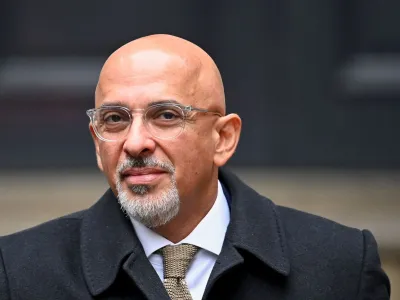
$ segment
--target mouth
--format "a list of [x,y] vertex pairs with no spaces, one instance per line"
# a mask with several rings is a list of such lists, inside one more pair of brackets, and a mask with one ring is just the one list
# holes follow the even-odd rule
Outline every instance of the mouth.
[[121,179],[130,185],[147,185],[154,184],[158,181],[162,179],[163,176],[168,175],[168,172],[164,170],[156,168],[148,168],[144,167],[146,168],[131,168],[127,169],[122,172],[121,173]]

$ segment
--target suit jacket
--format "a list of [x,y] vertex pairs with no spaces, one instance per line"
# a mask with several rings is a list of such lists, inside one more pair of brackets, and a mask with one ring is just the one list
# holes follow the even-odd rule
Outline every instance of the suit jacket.
[[[349,228],[320,217],[276,205],[247,186],[234,175],[226,171],[220,171],[219,178],[229,194],[231,217],[223,247],[209,279],[203,299],[272,299],[322,299],[326,300],[355,299],[389,299],[390,289],[389,280],[381,268],[375,240],[370,232]],[[128,217],[123,214],[113,193],[109,190],[91,208],[51,221],[28,230],[0,238],[0,300],[117,299],[149,299],[156,300],[169,299],[161,281],[145,255]]]

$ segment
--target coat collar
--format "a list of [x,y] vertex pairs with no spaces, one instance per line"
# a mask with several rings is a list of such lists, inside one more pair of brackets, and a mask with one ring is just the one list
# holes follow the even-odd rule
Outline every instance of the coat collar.
[[96,295],[102,292],[110,286],[114,281],[123,263],[138,245],[136,238],[128,219],[120,209],[118,202],[110,188],[101,198],[100,200],[87,210],[82,221],[81,234],[81,256],[84,274],[89,288],[92,294]]
[[286,276],[290,273],[290,268],[284,231],[276,206],[272,201],[262,196],[241,181],[236,175],[221,168],[219,174],[219,178],[224,185],[229,194],[231,211],[231,221],[228,227],[226,238],[235,248],[244,250],[253,255],[263,263],[282,275]]
[[107,290],[114,282],[120,272],[124,272],[134,280],[139,289],[146,295],[147,299],[155,300],[168,299],[168,296],[164,287],[156,272],[152,267],[146,256],[138,238],[133,229],[132,223],[127,215],[123,213],[116,198],[110,188],[97,203],[87,210],[83,218],[81,228],[81,254],[83,273],[90,292],[95,296],[100,294]]
[[240,180],[237,176],[223,169],[219,173],[219,178],[228,191],[231,198],[231,222],[228,228],[226,239],[235,247],[249,252],[265,264],[277,272],[285,276],[289,274],[290,268],[284,231],[276,206],[272,201],[262,196]]
[[[81,255],[83,270],[89,289],[93,295],[98,295],[112,285],[121,269],[125,269],[131,277],[136,276],[132,270],[126,270],[129,262],[140,261],[146,265],[141,270],[149,269],[146,276],[159,281],[157,275],[146,258],[142,247],[129,219],[121,210],[117,200],[112,191],[108,190],[97,203],[85,212],[82,223],[81,232]],[[236,249],[246,251],[277,272],[283,275],[288,275],[290,267],[286,251],[284,232],[275,205],[269,200],[263,197],[242,182],[233,174],[225,170],[220,170],[219,177],[229,195],[231,211],[231,221],[228,227],[224,248],[233,245]],[[162,284],[153,285],[153,289],[159,289],[159,295],[166,295],[162,289]],[[145,283],[142,279],[138,278],[139,282]]]

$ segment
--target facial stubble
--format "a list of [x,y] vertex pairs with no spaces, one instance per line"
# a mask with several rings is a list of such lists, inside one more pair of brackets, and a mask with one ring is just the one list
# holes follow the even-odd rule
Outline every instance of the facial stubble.
[[[180,201],[175,176],[175,169],[171,163],[160,162],[153,158],[149,157],[143,158],[129,158],[119,165],[116,176],[117,177],[116,186],[118,194],[118,200],[123,210],[131,217],[137,220],[149,228],[155,228],[166,224],[174,218],[179,212]],[[146,167],[155,167],[160,168],[166,171],[170,178],[170,184],[166,187],[160,190],[159,186],[143,185],[128,185],[128,187],[123,187],[123,179],[122,172],[128,168],[134,168]]]

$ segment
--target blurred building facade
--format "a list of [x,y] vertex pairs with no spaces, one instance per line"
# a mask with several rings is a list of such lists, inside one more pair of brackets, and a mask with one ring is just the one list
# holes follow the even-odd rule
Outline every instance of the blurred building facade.
[[[292,0],[244,1],[145,1],[113,2],[102,0],[91,3],[74,0],[47,1],[5,0],[0,2],[0,174],[2,179],[0,183],[0,234],[9,233],[90,204],[85,196],[100,195],[101,191],[91,191],[98,185],[94,152],[85,111],[94,106],[93,94],[98,74],[106,57],[123,44],[138,37],[155,33],[169,33],[188,39],[205,49],[215,60],[221,71],[225,85],[228,112],[237,112],[243,119],[243,131],[239,148],[230,165],[242,172],[242,177],[255,187],[263,188],[263,181],[270,183],[262,192],[276,202],[317,213],[356,227],[370,227],[381,242],[385,263],[391,271],[395,299],[400,299],[400,251],[398,229],[400,225],[400,181],[400,141],[398,135],[400,121],[400,1],[326,0],[296,1]],[[83,202],[75,198],[71,205],[64,205],[72,190],[63,183],[74,182],[76,176],[87,183],[78,189]],[[53,175],[61,171],[64,175],[57,181]],[[42,187],[37,178],[44,180]],[[30,214],[32,208],[36,215]]]
[[[5,0],[0,11],[2,45],[0,51],[1,135],[6,146],[1,148],[0,168],[93,166],[92,146],[87,131],[82,130],[88,123],[84,110],[93,107],[93,92],[98,73],[105,58],[119,46],[135,38],[152,33],[171,33],[188,39],[200,45],[215,59],[223,74],[229,111],[241,113],[244,123],[244,131],[239,149],[232,163],[247,166],[307,167],[314,166],[348,168],[400,168],[400,140],[397,133],[400,126],[400,25],[397,16],[400,6],[399,1],[356,1],[336,0],[299,2],[294,0],[244,1],[130,1],[120,5],[106,1],[96,1],[95,5],[75,0],[53,2],[47,1]],[[28,144],[30,152],[25,151]]]

